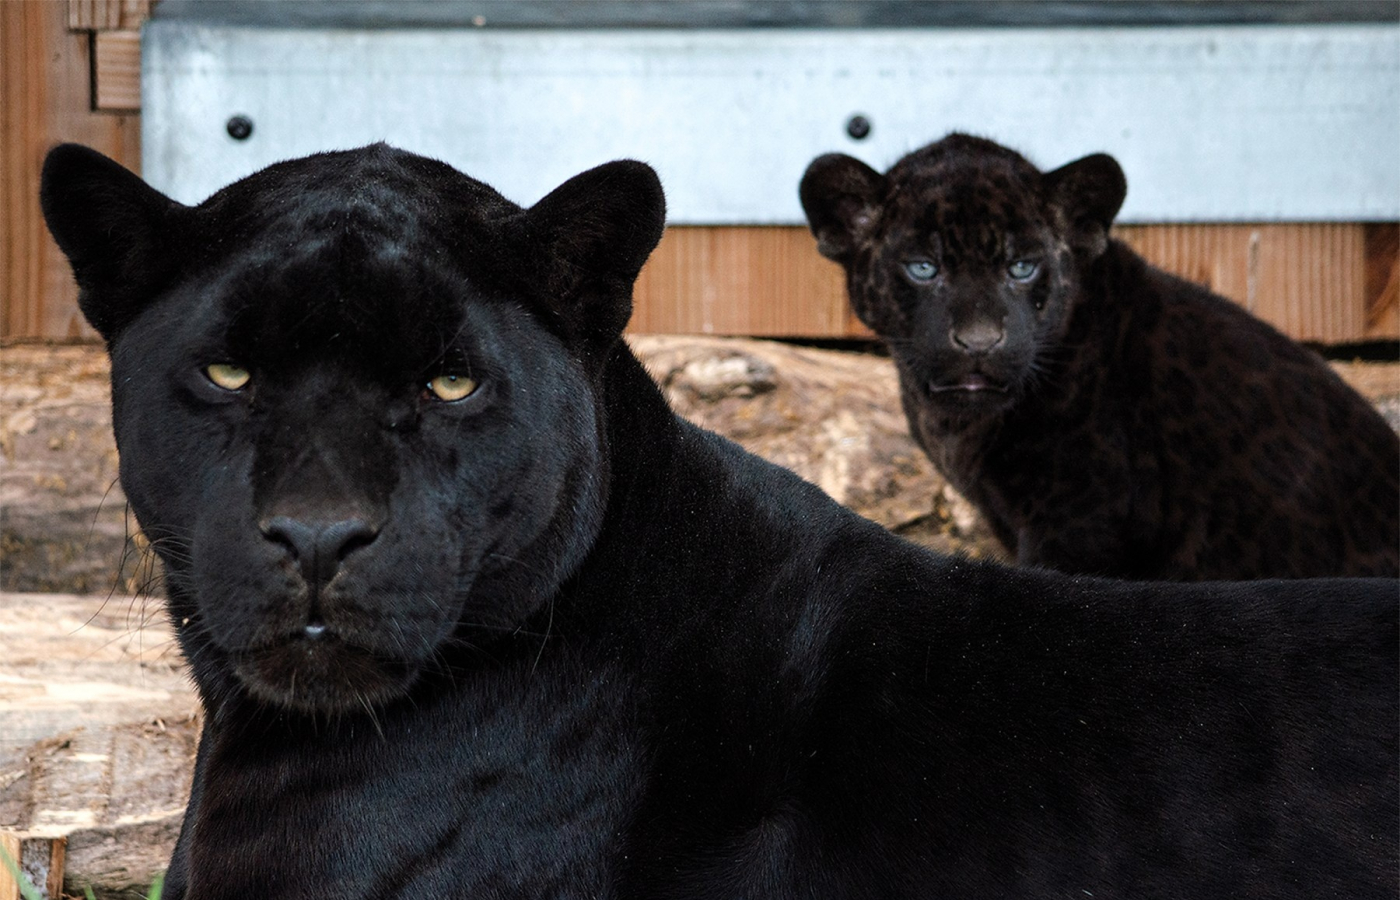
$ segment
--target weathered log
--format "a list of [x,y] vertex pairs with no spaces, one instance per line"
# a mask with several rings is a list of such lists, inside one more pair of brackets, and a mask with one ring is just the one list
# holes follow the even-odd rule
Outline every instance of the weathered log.
[[145,888],[169,858],[188,792],[198,731],[198,705],[157,600],[120,597],[0,593],[0,828],[67,839],[66,892],[80,896],[89,885],[101,896]]

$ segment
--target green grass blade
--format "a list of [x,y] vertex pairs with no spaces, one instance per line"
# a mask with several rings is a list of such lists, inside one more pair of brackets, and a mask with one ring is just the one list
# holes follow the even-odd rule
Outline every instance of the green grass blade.
[[21,893],[26,900],[44,900],[43,896],[20,870],[17,861],[13,859],[3,845],[0,845],[0,861],[9,872],[18,885]]

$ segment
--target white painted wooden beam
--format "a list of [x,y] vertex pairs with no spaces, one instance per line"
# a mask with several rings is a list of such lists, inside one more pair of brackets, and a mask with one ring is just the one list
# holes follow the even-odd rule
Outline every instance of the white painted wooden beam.
[[[827,30],[687,30],[295,29],[203,24],[181,19],[149,22],[145,33],[142,82],[144,173],[153,184],[188,202],[277,159],[382,140],[448,161],[526,204],[583,168],[619,157],[641,158],[657,167],[666,186],[673,224],[801,224],[796,186],[808,161],[825,151],[847,151],[879,168],[951,130],[968,130],[1016,147],[1046,168],[1098,150],[1116,155],[1128,174],[1129,192],[1121,220],[1129,222],[1358,221],[1400,219],[1400,25],[1375,24],[1118,28]],[[231,138],[225,126],[233,115],[247,116],[254,128],[245,140]],[[864,141],[848,136],[846,122],[859,113],[872,123]]]

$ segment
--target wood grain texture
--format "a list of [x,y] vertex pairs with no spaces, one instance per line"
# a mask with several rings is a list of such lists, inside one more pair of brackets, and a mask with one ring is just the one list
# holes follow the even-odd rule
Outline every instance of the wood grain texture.
[[105,111],[130,112],[139,111],[141,103],[140,78],[140,31],[100,31],[94,35],[94,101],[97,109]]
[[152,0],[66,0],[69,29],[94,31],[136,28],[149,14]]
[[1296,339],[1336,344],[1361,340],[1366,332],[1365,262],[1363,225],[1344,223],[1308,223],[1302,224],[1159,225],[1118,227],[1114,233],[1144,256],[1149,262],[1203,285],[1237,303]]
[[840,268],[819,256],[807,228],[743,227],[688,227],[670,227],[638,279],[631,332],[771,336],[841,337],[866,333],[849,312]]
[[[1297,339],[1332,344],[1400,337],[1400,302],[1396,301],[1395,227],[1391,225],[1308,223],[1247,225],[1221,224],[1123,226],[1114,232],[1151,262],[1226,296]],[[814,242],[805,228],[677,227],[669,229],[638,282],[632,333],[689,333],[828,338],[865,337],[870,334],[848,311],[840,268],[817,255]]]
[[1365,335],[1367,339],[1388,339],[1400,334],[1400,223],[1375,223],[1364,226],[1365,262],[1365,293],[1368,303]]
[[0,340],[96,338],[76,308],[76,289],[66,262],[44,227],[38,201],[39,178],[44,154],[54,145],[67,140],[87,144],[139,172],[139,117],[94,111],[91,107],[90,84],[91,36],[68,31],[69,5],[59,2],[0,2],[0,155]]
[[29,835],[67,835],[64,862],[68,896],[82,897],[84,884],[105,899],[146,897],[153,873],[167,866],[188,796],[199,718],[199,705],[159,600],[148,597],[130,597],[108,592],[80,595],[0,592],[0,723],[0,823]]
[[[0,828],[0,845],[11,860],[17,864],[31,886],[41,891],[42,896],[56,900],[62,896],[66,841],[64,837],[42,836]],[[0,900],[23,900],[24,893],[7,866],[0,865]]]

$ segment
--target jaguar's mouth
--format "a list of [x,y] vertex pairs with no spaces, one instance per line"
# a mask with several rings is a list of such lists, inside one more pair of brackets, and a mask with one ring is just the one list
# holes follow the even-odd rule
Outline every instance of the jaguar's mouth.
[[929,392],[934,394],[956,392],[974,393],[985,392],[991,392],[1004,394],[1008,392],[1007,386],[992,380],[982,373],[970,373],[953,382],[941,384],[930,381],[928,385]]
[[348,642],[324,629],[309,626],[305,631],[273,645],[243,652],[236,657],[235,669],[239,679],[253,696],[267,703],[304,713],[338,714],[373,708],[403,695],[416,679],[417,667],[403,660],[391,658]]

